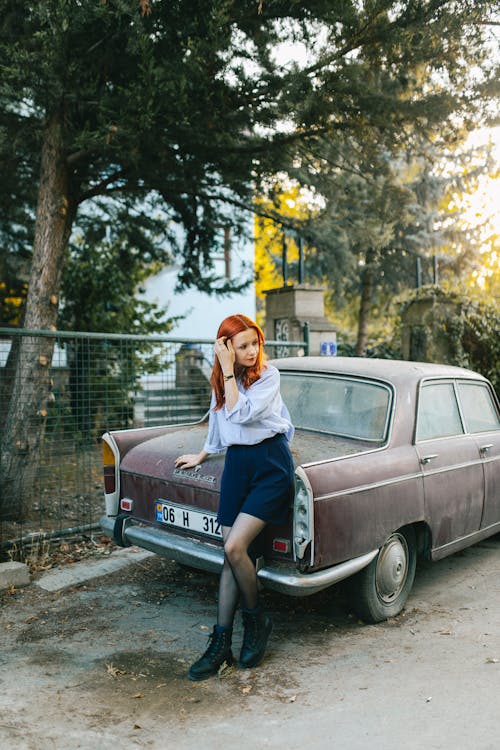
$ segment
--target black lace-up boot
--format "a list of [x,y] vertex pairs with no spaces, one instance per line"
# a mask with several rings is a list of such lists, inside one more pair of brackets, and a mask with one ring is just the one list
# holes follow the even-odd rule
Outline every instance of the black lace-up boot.
[[247,668],[254,667],[261,663],[265,653],[267,642],[272,630],[272,619],[259,608],[254,610],[242,610],[244,629],[243,643],[241,649],[239,663],[240,667]]
[[195,662],[190,668],[188,674],[189,680],[198,681],[206,679],[213,675],[217,674],[222,665],[225,663],[229,666],[233,665],[234,658],[231,650],[232,632],[232,628],[228,629],[218,629],[218,626],[214,626],[212,634],[209,637],[208,646],[205,652],[200,659]]

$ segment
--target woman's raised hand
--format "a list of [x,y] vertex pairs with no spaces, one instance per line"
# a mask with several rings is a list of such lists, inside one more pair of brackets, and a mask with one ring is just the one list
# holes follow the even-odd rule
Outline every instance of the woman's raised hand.
[[215,353],[219,361],[223,374],[228,375],[233,373],[233,371],[235,360],[235,353],[230,339],[224,336],[216,340],[214,348],[215,349]]

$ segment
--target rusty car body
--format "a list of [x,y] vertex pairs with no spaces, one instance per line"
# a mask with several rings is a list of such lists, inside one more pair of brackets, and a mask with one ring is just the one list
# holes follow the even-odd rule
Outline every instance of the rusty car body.
[[[451,366],[401,361],[334,357],[296,357],[273,361],[280,371],[282,393],[297,431],[292,443],[296,480],[295,495],[288,522],[280,527],[267,527],[262,536],[257,573],[263,585],[295,597],[312,594],[348,578],[354,610],[366,621],[377,622],[400,613],[412,587],[418,555],[435,561],[500,531],[500,409],[492,384],[475,372]],[[222,538],[215,519],[224,455],[214,455],[195,469],[176,469],[174,461],[180,453],[196,453],[203,447],[207,426],[207,416],[198,423],[117,431],[104,434],[103,447],[106,513],[101,520],[103,531],[121,545],[134,544],[191,566],[218,572],[223,562]]]

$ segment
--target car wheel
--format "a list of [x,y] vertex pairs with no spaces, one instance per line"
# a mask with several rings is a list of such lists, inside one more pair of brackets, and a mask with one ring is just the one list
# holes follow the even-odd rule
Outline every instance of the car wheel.
[[413,527],[409,526],[401,529],[391,535],[380,549],[377,555],[370,564],[351,579],[351,605],[360,618],[367,622],[376,623],[395,616],[401,612],[406,602],[414,580],[417,554],[416,537]]

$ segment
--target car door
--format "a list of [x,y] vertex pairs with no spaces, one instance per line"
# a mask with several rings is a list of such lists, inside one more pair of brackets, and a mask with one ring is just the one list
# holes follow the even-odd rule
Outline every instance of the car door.
[[484,494],[484,478],[483,467],[476,441],[470,434],[466,434],[453,380],[431,380],[421,383],[417,409],[416,440],[415,444],[423,476],[425,514],[431,529],[433,550],[443,547],[479,529],[483,512]]
[[488,383],[481,381],[465,381],[457,381],[457,388],[466,429],[473,437],[476,444],[478,453],[481,458],[484,473],[485,489],[484,507],[481,522],[481,528],[486,528],[496,523],[500,523],[500,417],[497,402]]

